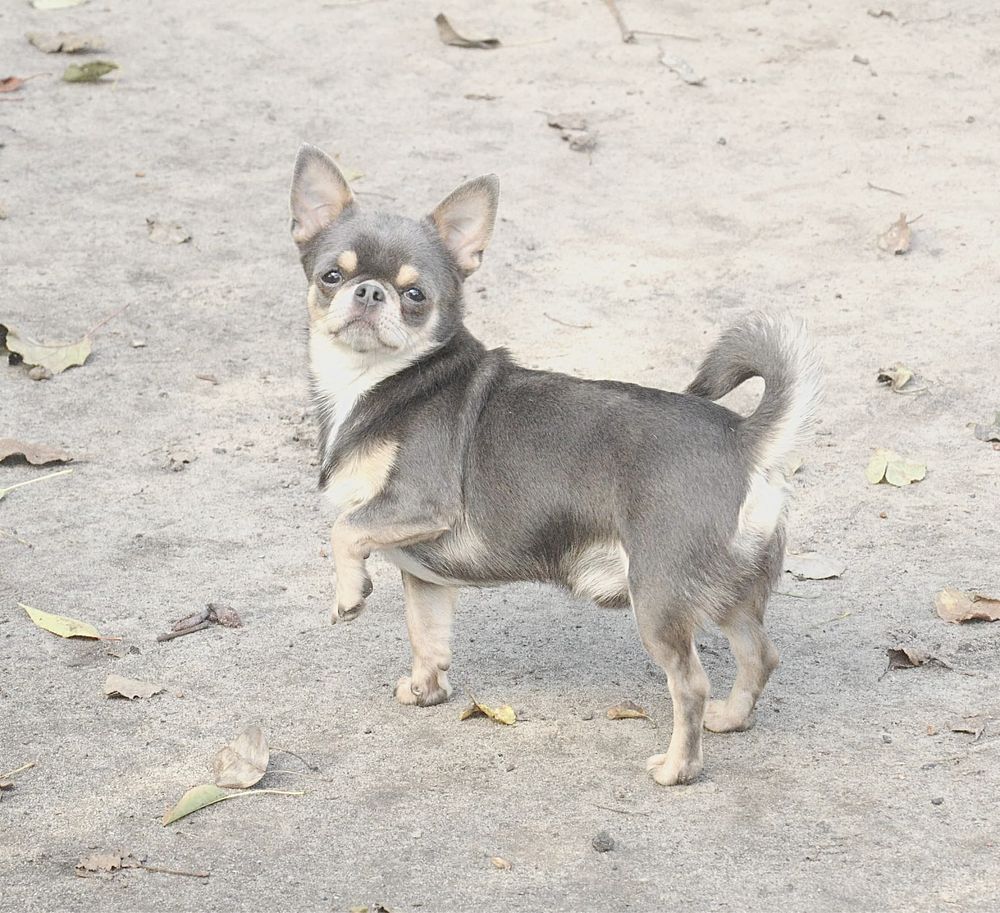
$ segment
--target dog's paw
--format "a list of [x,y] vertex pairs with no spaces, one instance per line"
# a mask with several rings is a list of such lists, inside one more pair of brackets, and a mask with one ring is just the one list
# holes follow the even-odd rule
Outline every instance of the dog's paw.
[[331,623],[354,620],[364,609],[366,605],[366,599],[373,591],[373,586],[370,576],[364,571],[357,582],[356,586],[350,586],[338,580],[336,596],[336,606],[331,618]]
[[690,783],[697,779],[701,772],[703,767],[701,760],[671,757],[669,753],[654,755],[647,760],[646,768],[656,782],[661,785],[668,786],[680,785]]
[[345,622],[354,620],[362,613],[366,606],[366,602],[364,598],[352,606],[346,607],[339,605],[335,608],[331,616],[331,623]]
[[710,700],[706,706],[703,725],[705,729],[719,733],[745,731],[751,729],[755,722],[755,715],[752,710],[748,713],[744,713],[741,708],[733,708],[726,700]]
[[444,673],[439,673],[437,679],[430,682],[415,683],[411,676],[405,676],[399,679],[396,686],[395,693],[396,700],[403,705],[430,706],[444,702],[450,697],[452,690]]

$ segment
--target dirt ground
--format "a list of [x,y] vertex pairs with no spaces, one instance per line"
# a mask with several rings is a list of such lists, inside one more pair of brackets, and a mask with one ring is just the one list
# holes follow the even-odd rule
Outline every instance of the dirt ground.
[[[5,910],[371,910],[411,911],[996,910],[1000,903],[1000,624],[948,625],[934,615],[933,594],[945,586],[1000,592],[1000,455],[966,426],[1000,409],[996,151],[1000,146],[1000,20],[995,3],[891,0],[836,2],[619,2],[631,27],[700,39],[647,35],[625,45],[603,1],[484,4],[453,0],[444,8],[460,32],[503,39],[499,51],[442,46],[430,2],[130,2],[103,0],[47,13],[18,0],[0,9],[1,76],[47,73],[0,100],[0,320],[36,337],[75,339],[109,313],[131,306],[97,332],[88,363],[37,383],[20,367],[0,367],[0,434],[64,447],[76,456],[72,474],[13,491],[0,504],[0,773],[35,760],[0,801],[0,892]],[[316,490],[315,427],[306,411],[304,282],[286,226],[291,163],[301,140],[316,142],[365,175],[355,184],[364,204],[422,214],[463,179],[492,170],[502,175],[501,219],[482,270],[468,282],[468,325],[530,366],[680,389],[723,324],[747,306],[789,308],[807,318],[829,370],[821,431],[795,480],[789,543],[843,560],[841,579],[783,583],[768,616],[783,662],[764,695],[753,732],[706,736],[704,778],[686,789],[656,787],[642,766],[670,737],[666,680],[643,652],[629,612],[602,610],[534,585],[464,593],[457,622],[452,702],[424,711],[396,705],[390,688],[409,663],[398,573],[376,558],[369,610],[357,622],[331,627],[332,572]],[[263,796],[224,803],[164,828],[159,817],[190,785],[210,781],[213,752],[250,722],[314,766],[277,752],[261,787],[306,791],[302,797]],[[34,31],[83,30],[103,35],[120,70],[103,85],[71,85],[57,78],[71,57],[42,54],[22,37]],[[211,871],[207,880],[141,871],[86,879],[73,876],[80,856],[117,847],[146,858],[148,866]],[[904,489],[867,484],[863,468],[877,445],[926,461],[927,479]],[[157,643],[154,635],[211,600],[236,606],[245,624]],[[85,619],[121,641],[64,641],[32,626],[18,602]],[[106,700],[101,685],[110,672],[164,683],[165,694],[132,702]],[[466,692],[519,710],[516,727],[457,719]],[[592,152],[573,150],[545,120],[582,112],[598,140]],[[875,383],[877,369],[899,359],[915,368],[925,393],[898,395]],[[917,645],[953,665],[885,672],[887,646]],[[899,257],[878,250],[874,239],[902,212],[914,219],[912,250]],[[734,671],[722,637],[706,633],[700,648],[717,693]],[[192,241],[157,245],[146,235],[148,217],[180,223]],[[626,698],[650,709],[653,721],[608,721],[603,711]],[[661,52],[684,59],[705,84],[689,85],[659,61]],[[950,731],[956,718],[993,713],[981,737]],[[9,462],[0,467],[0,487],[45,470]],[[603,829],[616,847],[598,854],[591,839]],[[752,409],[754,390],[740,390],[733,406]],[[174,472],[168,461],[186,450],[193,460]]]

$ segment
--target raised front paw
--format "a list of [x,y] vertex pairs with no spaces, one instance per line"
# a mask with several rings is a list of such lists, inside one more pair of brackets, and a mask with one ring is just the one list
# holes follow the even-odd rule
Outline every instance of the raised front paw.
[[366,605],[366,598],[373,592],[373,584],[366,571],[362,571],[354,585],[350,586],[345,581],[338,580],[336,592],[336,606],[331,617],[331,623],[350,621],[356,618],[364,609]]
[[395,691],[396,700],[405,705],[430,706],[444,702],[450,697],[452,690],[445,672],[438,672],[436,676],[429,679],[424,679],[417,683],[412,676],[405,676],[399,679]]

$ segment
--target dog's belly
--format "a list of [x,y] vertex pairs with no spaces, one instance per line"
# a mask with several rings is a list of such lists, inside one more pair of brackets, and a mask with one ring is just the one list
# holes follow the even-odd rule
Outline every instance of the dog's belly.
[[409,549],[394,548],[385,550],[381,552],[385,558],[401,570],[414,576],[426,582],[442,586],[458,586],[479,585],[472,581],[452,578],[441,573],[429,566],[429,562],[423,561]]

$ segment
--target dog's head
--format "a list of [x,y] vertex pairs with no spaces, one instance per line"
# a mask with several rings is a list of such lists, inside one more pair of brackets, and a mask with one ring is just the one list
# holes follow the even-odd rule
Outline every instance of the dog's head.
[[445,342],[460,324],[462,312],[462,282],[479,266],[493,229],[499,195],[499,182],[495,175],[482,176],[461,185],[421,221],[393,214],[366,211],[358,205],[346,180],[333,160],[316,147],[306,144],[300,150],[296,161],[291,194],[292,231],[309,283],[308,301],[311,333],[335,348],[371,363],[387,358],[409,361]]

